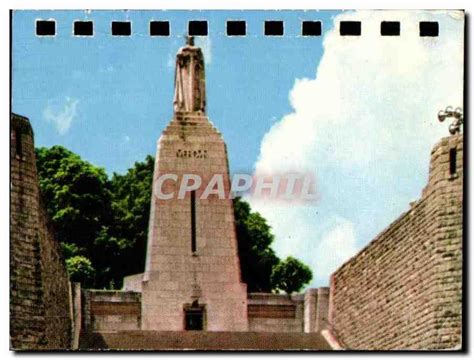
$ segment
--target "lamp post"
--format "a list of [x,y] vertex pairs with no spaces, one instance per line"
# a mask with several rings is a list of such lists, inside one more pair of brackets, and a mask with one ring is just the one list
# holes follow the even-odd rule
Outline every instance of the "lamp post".
[[438,114],[438,120],[441,122],[448,118],[452,118],[454,119],[453,123],[450,124],[449,129],[450,134],[455,135],[456,133],[460,133],[461,127],[462,124],[463,126],[463,112],[462,108],[458,107],[454,111],[452,106],[448,106],[445,110],[440,110]]

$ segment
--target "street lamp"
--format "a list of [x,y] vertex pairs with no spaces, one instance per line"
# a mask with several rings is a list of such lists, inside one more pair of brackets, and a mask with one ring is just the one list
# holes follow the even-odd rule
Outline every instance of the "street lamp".
[[452,124],[450,124],[449,128],[449,132],[453,135],[460,132],[461,125],[463,125],[463,110],[459,107],[454,110],[452,106],[448,106],[445,110],[440,110],[438,114],[438,120],[441,122],[448,118],[454,118],[454,120]]

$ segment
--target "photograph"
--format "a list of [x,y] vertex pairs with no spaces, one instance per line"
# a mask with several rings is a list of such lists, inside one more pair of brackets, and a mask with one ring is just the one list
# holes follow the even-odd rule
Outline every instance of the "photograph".
[[37,10],[9,9],[10,44],[9,239],[9,347],[11,352],[275,352],[343,352],[432,351],[465,352],[465,266],[464,145],[466,10],[236,10],[66,9]]

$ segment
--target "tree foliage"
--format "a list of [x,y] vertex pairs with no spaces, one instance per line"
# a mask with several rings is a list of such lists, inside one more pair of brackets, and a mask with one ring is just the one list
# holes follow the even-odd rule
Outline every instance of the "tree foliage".
[[267,223],[265,219],[257,212],[252,212],[249,204],[240,198],[234,199],[234,209],[240,261],[243,281],[247,284],[248,292],[260,292],[283,291],[290,293],[301,290],[303,286],[309,283],[312,278],[312,273],[309,267],[304,264],[293,257],[289,257],[283,261],[278,258],[271,247],[274,240],[274,236],[271,231],[271,227]]
[[[143,162],[137,162],[123,175],[114,173],[110,180],[102,168],[96,167],[62,146],[54,146],[50,148],[37,148],[37,164],[41,192],[58,238],[61,244],[71,279],[82,282],[84,286],[100,288],[121,288],[123,277],[144,271],[154,163],[153,156],[147,156]],[[288,258],[281,262],[271,247],[274,240],[271,228],[258,212],[252,212],[249,204],[238,197],[234,202],[239,255],[243,281],[247,283],[249,292],[267,292],[278,290],[289,292],[298,291],[311,280],[312,274],[308,267],[294,258]]]
[[284,261],[280,261],[273,269],[271,276],[272,283],[275,289],[284,291],[289,294],[300,291],[305,284],[309,283],[312,279],[312,273],[309,267],[293,257],[289,256]]
[[74,256],[66,259],[66,267],[71,281],[76,282],[81,282],[83,286],[88,287],[92,285],[94,280],[95,274],[95,270],[92,265],[90,260],[83,256]]
[[54,146],[49,149],[45,148],[39,148],[36,153],[40,186],[41,192],[56,233],[60,242],[74,244],[78,247],[92,250],[93,243],[92,241],[102,229],[103,224],[109,224],[111,219],[111,195],[108,177],[104,170],[93,165],[83,160],[77,155],[61,146]]
[[63,248],[66,258],[75,256],[79,254],[93,264],[96,270],[92,280],[88,278],[80,279],[80,275],[75,275],[75,278],[97,287],[106,287],[110,269],[100,265],[109,261],[110,251],[96,241],[112,222],[112,196],[109,179],[104,169],[97,167],[82,159],[77,155],[62,146],[54,146],[50,148],[38,148],[36,153],[39,182],[42,195],[56,235]]
[[148,155],[143,162],[136,162],[133,167],[128,170],[126,174],[122,175],[114,173],[111,182],[112,194],[112,207],[114,215],[114,220],[113,227],[110,233],[114,235],[114,241],[120,241],[123,249],[120,257],[116,260],[120,262],[120,269],[117,273],[119,277],[114,280],[117,284],[121,283],[123,276],[139,273],[144,271],[146,255],[146,248],[150,210],[150,205],[152,190],[152,184],[154,165],[154,158]]
[[278,264],[279,260],[271,247],[274,237],[265,219],[257,212],[252,212],[249,204],[237,197],[234,201],[234,210],[236,222],[236,229],[242,278],[247,285],[248,292],[270,292],[272,289],[271,276],[273,267]]

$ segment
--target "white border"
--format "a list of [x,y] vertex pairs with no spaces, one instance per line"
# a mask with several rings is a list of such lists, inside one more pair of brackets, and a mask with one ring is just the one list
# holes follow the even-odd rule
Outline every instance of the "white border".
[[[320,0],[316,2],[308,0],[293,0],[289,2],[281,0],[262,0],[258,2],[250,0],[237,1],[233,0],[224,1],[216,0],[179,0],[163,0],[156,2],[141,0],[128,1],[122,0],[90,0],[78,1],[72,0],[66,3],[59,0],[44,0],[40,2],[32,0],[5,0],[0,3],[0,43],[5,55],[0,57],[1,65],[1,88],[0,105],[3,115],[0,124],[1,147],[0,156],[0,166],[4,175],[0,177],[0,197],[2,201],[0,207],[0,251],[3,256],[0,269],[2,281],[3,296],[0,301],[0,309],[2,316],[2,328],[0,334],[0,346],[5,357],[14,358],[14,353],[8,351],[9,345],[8,323],[9,315],[9,300],[8,296],[9,282],[9,241],[9,180],[7,175],[9,171],[9,81],[9,59],[7,55],[9,47],[9,9],[82,9],[86,8],[107,9],[225,9],[231,10],[240,9],[270,10],[275,9],[319,9],[323,10],[342,9],[468,9],[469,22],[467,56],[473,44],[472,24],[473,4],[472,0],[421,0],[417,1],[409,0],[386,0],[382,2],[378,0],[353,1],[343,0]],[[103,359],[116,354],[97,354],[91,353],[85,355],[81,354],[76,356],[92,359]],[[160,358],[169,359],[197,354],[175,354],[159,353]],[[390,355],[407,359],[420,359],[421,354],[394,354]],[[319,358],[340,357],[344,354],[313,354]],[[125,354],[120,354],[120,358],[134,358],[148,355],[138,354]],[[244,359],[255,356],[255,354],[241,353],[232,356]],[[471,243],[469,247],[469,260],[474,262],[474,247]],[[467,341],[472,348],[474,333],[471,328]],[[57,359],[57,355],[51,354],[41,354],[41,358],[52,358]],[[284,354],[278,353],[278,358],[292,358],[294,354]],[[368,354],[352,354],[352,358],[366,358]],[[474,212],[469,213],[469,228],[474,220]],[[474,194],[471,190],[469,197],[470,204],[474,204]],[[437,359],[450,357],[449,353],[437,355]],[[472,90],[465,102],[472,104]],[[473,286],[472,275],[468,286],[470,291]],[[472,74],[471,70],[466,81],[471,82]],[[471,159],[474,154],[471,146],[469,153]],[[473,177],[471,174],[470,183],[471,189],[473,184]],[[473,312],[471,308],[469,313],[471,322]],[[220,358],[226,354],[212,354]],[[22,357],[30,357],[32,354],[23,354]],[[471,290],[468,297],[472,301]],[[469,125],[468,129],[474,126]]]
[[218,9],[233,10],[304,10],[308,9],[315,10],[342,10],[365,9],[373,10],[378,9],[402,9],[423,9],[427,10],[436,9],[451,9],[455,10],[467,8],[472,8],[471,0],[388,0],[383,1],[371,0],[320,0],[316,3],[312,0],[294,0],[290,1],[282,0],[261,0],[257,2],[250,0],[229,0],[225,1],[215,0],[175,0],[163,0],[159,2],[147,0],[116,0],[112,2],[108,0],[71,0],[66,3],[61,0],[46,0],[39,2],[32,0],[3,0],[4,9],[36,9],[40,10],[61,9],[110,9],[114,10],[129,9],[143,10],[148,9],[153,10],[162,9],[171,10],[180,9],[187,10],[191,9],[202,10]]

